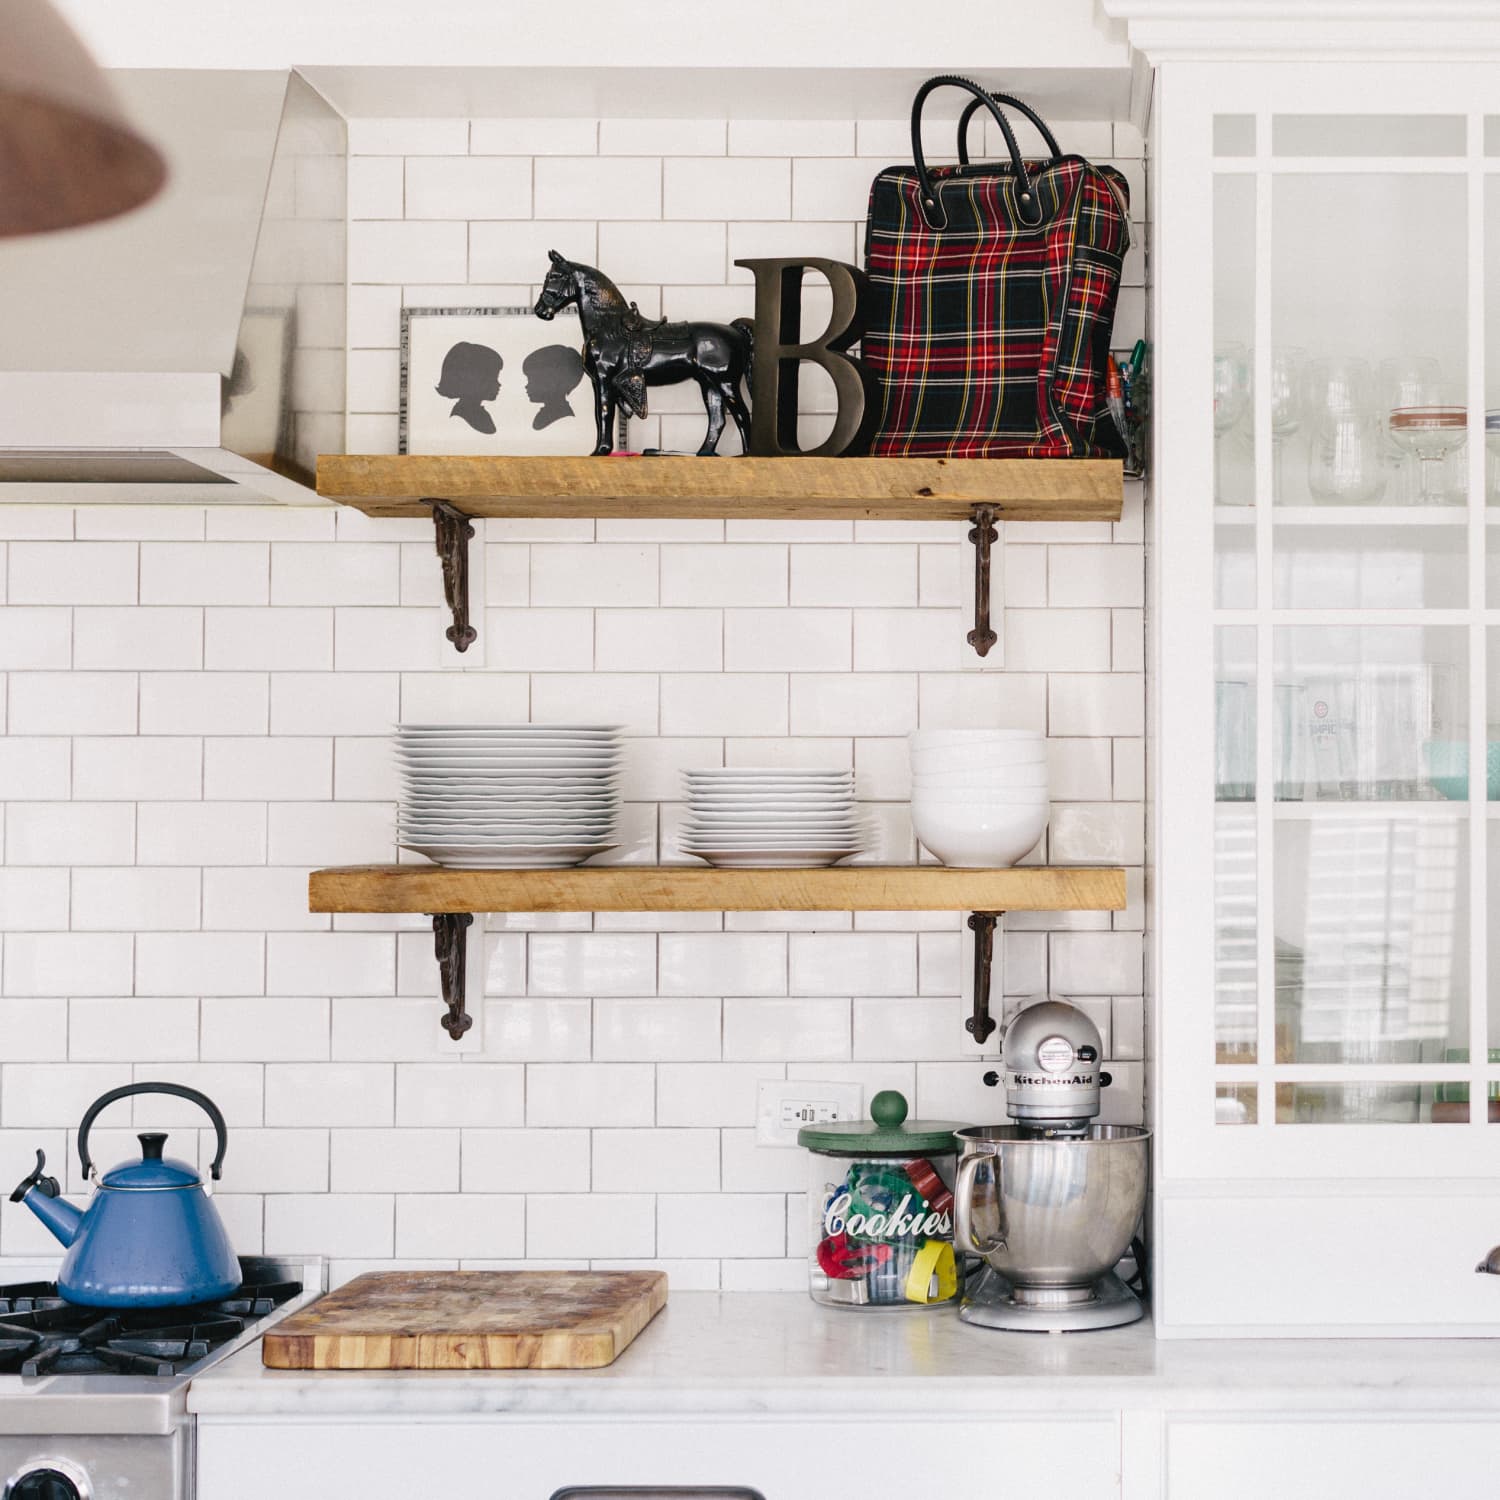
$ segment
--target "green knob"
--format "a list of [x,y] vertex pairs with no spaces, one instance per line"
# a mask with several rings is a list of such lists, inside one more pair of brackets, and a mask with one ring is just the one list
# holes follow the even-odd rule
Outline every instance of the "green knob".
[[895,1090],[882,1090],[875,1095],[871,1102],[871,1116],[874,1122],[881,1127],[890,1129],[900,1127],[907,1117],[909,1104],[903,1094]]

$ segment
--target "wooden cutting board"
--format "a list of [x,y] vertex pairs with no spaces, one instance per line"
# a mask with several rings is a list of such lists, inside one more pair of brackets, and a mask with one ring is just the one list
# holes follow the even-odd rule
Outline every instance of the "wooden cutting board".
[[609,1365],[667,1303],[667,1276],[661,1272],[513,1271],[401,1272],[363,1274],[267,1331],[262,1340],[263,1364],[280,1369],[359,1370],[386,1369],[582,1369]]

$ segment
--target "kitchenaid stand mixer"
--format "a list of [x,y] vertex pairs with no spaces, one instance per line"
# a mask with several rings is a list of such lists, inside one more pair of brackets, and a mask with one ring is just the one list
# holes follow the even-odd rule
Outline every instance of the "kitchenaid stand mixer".
[[964,1321],[993,1328],[1057,1331],[1120,1326],[1144,1316],[1144,1303],[1113,1269],[1128,1249],[1146,1202],[1149,1131],[1136,1126],[1097,1126],[1101,1087],[1110,1081],[1100,1068],[1101,1038],[1084,1012],[1063,1001],[1041,1000],[1021,1008],[1003,1035],[1002,1054],[1008,1125],[964,1128],[956,1133],[962,1152],[955,1185],[955,1247],[986,1262],[967,1279],[959,1315]]

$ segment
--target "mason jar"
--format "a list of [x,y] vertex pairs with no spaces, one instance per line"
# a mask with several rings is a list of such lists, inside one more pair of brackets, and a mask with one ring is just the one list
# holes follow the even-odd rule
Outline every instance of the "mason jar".
[[799,1130],[798,1143],[808,1148],[809,1286],[812,1299],[829,1307],[912,1308],[940,1306],[957,1300],[959,1277],[953,1242],[953,1189],[959,1122],[907,1121],[908,1101],[897,1091],[882,1091],[871,1101],[872,1120],[807,1126]]

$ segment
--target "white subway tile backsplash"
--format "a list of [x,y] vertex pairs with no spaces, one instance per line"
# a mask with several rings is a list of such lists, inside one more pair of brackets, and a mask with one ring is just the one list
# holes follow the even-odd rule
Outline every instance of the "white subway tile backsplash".
[[720,1002],[714,999],[619,998],[594,1001],[593,1056],[602,1061],[659,1061],[718,1060],[721,1049]]
[[[723,1002],[723,1057],[730,1061],[776,1061],[790,1057],[811,1060],[842,1060],[850,1057],[850,1002],[846,999],[812,999],[730,998]],[[795,935],[789,940],[794,943],[800,939]]]
[[405,217],[410,220],[436,219],[506,220],[532,217],[532,166],[526,158],[494,156],[412,158],[405,166]]
[[655,1254],[657,1200],[647,1193],[533,1194],[527,1197],[526,1255],[529,1260],[576,1256],[597,1257],[646,1257]]
[[731,609],[724,611],[724,663],[726,670],[755,672],[772,671],[849,671],[853,636],[849,611],[832,609],[777,609]]
[[462,281],[468,272],[468,237],[466,224],[461,221],[368,221],[352,221],[348,227],[348,263],[350,279],[361,282]]
[[726,150],[726,121],[722,119],[652,118],[632,119],[603,119],[599,122],[598,151],[604,155],[675,156],[703,156],[722,157]]
[[527,1200],[517,1196],[491,1195],[469,1192],[462,1194],[404,1193],[396,1199],[396,1253],[400,1256],[519,1257],[526,1254]]
[[474,1129],[462,1131],[462,1191],[467,1192],[534,1193],[540,1192],[583,1193],[590,1189],[590,1143],[594,1133],[584,1129]]
[[662,215],[667,220],[786,220],[791,206],[791,162],[784,157],[666,157],[662,162]]
[[162,735],[265,734],[267,725],[268,687],[264,673],[149,672],[141,674],[139,685],[141,733]]
[[127,865],[135,858],[136,809],[128,803],[96,802],[29,802],[9,805],[5,822],[6,862],[15,865]]
[[73,870],[71,888],[71,924],[74,930],[128,932],[149,930],[179,932],[199,926],[201,873],[198,869],[139,867],[77,867]]
[[202,741],[195,737],[103,736],[78,739],[73,748],[73,795],[81,799],[151,801],[190,798],[199,794],[202,781]]
[[719,1132],[711,1129],[657,1129],[605,1129],[592,1132],[592,1190],[599,1192],[713,1192],[719,1188],[720,1170]]
[[72,664],[73,641],[73,621],[71,611],[61,607],[23,607],[11,605],[0,612],[0,670],[66,669]]
[[[569,259],[587,264],[598,264],[596,224],[591,220],[538,220],[531,221],[471,223],[469,234],[469,274],[471,279],[523,284],[541,283],[548,268],[548,251],[554,249]],[[614,263],[610,265],[611,279],[619,279]],[[464,305],[472,305],[465,296]]]
[[136,730],[140,687],[135,673],[68,672],[13,672],[9,679],[8,733],[20,735],[64,735],[131,734]]
[[652,1124],[655,1110],[655,1070],[648,1063],[536,1063],[527,1065],[528,1090],[526,1124],[536,1127],[579,1126],[644,1126]]
[[[913,859],[905,734],[915,726],[1047,729],[1054,804],[1049,859],[1125,862],[1129,905],[1121,914],[1018,914],[1002,937],[998,986],[1010,999],[1059,989],[1095,1014],[1111,1051],[1110,1118],[1139,1118],[1144,1054],[1144,527],[1141,485],[1130,484],[1121,523],[1004,525],[991,603],[1005,642],[982,665],[964,645],[973,563],[959,523],[666,519],[490,520],[477,523],[474,589],[483,649],[452,652],[430,521],[371,517],[345,507],[9,507],[0,527],[0,794],[0,930],[0,1126],[63,1135],[109,1084],[155,1075],[192,1079],[225,1100],[238,1129],[223,1198],[239,1248],[331,1254],[335,1279],[394,1263],[664,1265],[679,1288],[802,1289],[805,1155],[755,1143],[756,1084],[788,1076],[902,1086],[925,1113],[995,1118],[976,1049],[962,1031],[970,940],[957,913],[642,913],[495,915],[475,931],[468,990],[476,1025],[459,1047],[445,1035],[427,918],[308,912],[308,867],[393,857],[394,721],[618,723],[628,734],[620,847],[607,862],[680,858],[681,768],[713,765],[856,766],[876,862]],[[796,253],[857,260],[870,178],[911,154],[906,121],[490,119],[351,121],[349,295],[300,299],[299,327],[333,350],[347,342],[348,451],[395,452],[400,306],[531,306],[551,248],[604,269],[647,316],[728,319],[752,313],[751,277],[732,260]],[[657,388],[630,445],[698,446],[705,415],[692,384]],[[802,442],[827,429],[828,382],[804,370]],[[209,1135],[190,1106],[162,1103],[190,1161]],[[1133,252],[1116,331],[1143,316],[1144,258]],[[1109,156],[1110,122],[1062,126],[1069,147]],[[152,1103],[104,1123],[125,1150]],[[820,328],[828,292],[809,276],[803,326]],[[928,122],[933,160],[953,152],[952,118]],[[26,1247],[30,1225],[5,1212],[0,1248]],[[286,189],[346,206],[306,172]],[[1137,171],[1140,139],[1123,127],[1119,150]]]
[[127,542],[15,541],[8,544],[8,603],[13,604],[126,605],[138,602],[139,547]]
[[266,855],[266,813],[264,804],[251,802],[143,802],[137,812],[137,859],[144,865],[251,865],[264,863]]
[[476,1063],[467,1061],[442,1063],[402,1063],[396,1070],[396,1124],[401,1127],[496,1127],[519,1126],[524,1123],[525,1068],[519,1063]]
[[760,1080],[773,1080],[787,1076],[782,1063],[723,1063],[663,1063],[656,1068],[657,1082],[656,1125],[667,1127],[710,1127],[740,1125],[755,1119],[757,1087]]
[[6,934],[3,951],[3,989],[8,996],[87,996],[125,994],[131,993],[134,941],[130,933],[13,933]]

